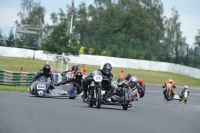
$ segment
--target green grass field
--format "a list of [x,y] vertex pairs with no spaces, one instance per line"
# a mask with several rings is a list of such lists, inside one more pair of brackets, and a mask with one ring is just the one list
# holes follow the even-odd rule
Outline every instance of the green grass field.
[[[127,74],[129,73],[133,75],[139,77],[137,78],[142,78],[145,83],[154,84],[164,84],[164,83],[168,78],[172,78],[177,86],[183,86],[187,84],[190,87],[195,87],[200,88],[200,79],[190,77],[183,75],[172,73],[164,72],[152,71],[135,69],[127,68],[119,68],[113,67],[112,72],[114,76],[114,80],[117,80],[119,72],[122,70]],[[22,66],[27,72],[36,72],[43,67],[44,63],[45,65],[47,61],[45,60],[39,60],[28,58],[20,58],[6,57],[0,56],[0,69],[17,72],[19,72],[19,68]],[[87,74],[99,68],[102,64],[99,64],[99,66],[90,65],[86,65],[87,70]],[[72,65],[74,64],[69,64],[69,69]],[[56,64],[53,62],[49,62],[54,65]],[[83,65],[81,64],[77,64],[81,67]],[[64,66],[63,64],[63,68],[66,68],[65,64]],[[0,90],[2,90],[2,86],[0,86]]]

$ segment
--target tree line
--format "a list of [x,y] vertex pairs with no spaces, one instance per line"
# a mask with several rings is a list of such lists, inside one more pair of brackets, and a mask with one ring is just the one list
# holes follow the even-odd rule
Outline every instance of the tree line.
[[24,47],[36,49],[41,49],[47,52],[61,54],[61,53],[77,55],[82,54],[100,55],[124,58],[138,59],[158,61],[175,63],[200,68],[200,32],[199,28],[195,37],[194,47],[188,47],[192,44],[186,44],[186,37],[184,37],[180,28],[182,23],[179,20],[180,16],[177,10],[173,6],[171,12],[171,17],[167,17],[163,15],[163,3],[159,0],[94,0],[94,4],[88,6],[83,2],[74,9],[73,16],[73,31],[71,35],[69,31],[71,18],[70,13],[71,5],[66,5],[66,9],[59,9],[59,11],[51,13],[50,17],[53,25],[46,23],[44,19],[46,10],[44,6],[41,5],[41,3],[34,0],[21,0],[21,11],[17,14],[21,20],[15,22],[18,27],[25,25],[40,25],[42,28],[38,31],[39,35],[23,34],[17,34],[17,37],[11,29],[11,31],[8,37],[4,37],[2,32],[0,30],[0,45],[7,46]]

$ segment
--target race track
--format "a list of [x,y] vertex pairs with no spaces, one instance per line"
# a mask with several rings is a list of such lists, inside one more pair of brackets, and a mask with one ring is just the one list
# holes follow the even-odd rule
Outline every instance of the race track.
[[[101,109],[91,108],[86,104],[82,102],[81,96],[79,96],[74,100],[66,98],[40,98],[32,96],[28,93],[0,92],[0,133],[200,133],[200,89],[190,89],[190,93],[187,104],[177,101],[164,101],[161,86],[153,85],[146,85],[147,90],[145,96],[138,101],[132,102],[133,106],[126,111],[120,106],[112,106],[102,105]],[[177,88],[176,91],[181,92],[181,88]]]

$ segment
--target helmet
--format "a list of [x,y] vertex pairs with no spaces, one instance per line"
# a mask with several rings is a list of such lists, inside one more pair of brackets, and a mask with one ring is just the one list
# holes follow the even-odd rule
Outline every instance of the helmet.
[[126,76],[126,80],[129,80],[132,76],[133,75],[129,74]]
[[124,80],[122,78],[118,78],[117,82],[119,83]]
[[131,87],[135,87],[138,82],[138,78],[134,76],[132,76],[129,81]]
[[184,88],[185,90],[188,89],[188,85],[185,85]]
[[49,64],[45,64],[43,67],[43,70],[45,74],[49,73],[50,71],[50,65]]
[[71,68],[74,74],[75,73],[78,71],[78,66],[77,65],[73,65],[75,66],[71,66],[73,67]]
[[172,83],[173,81],[170,77],[168,80],[169,83]]
[[138,79],[138,83],[141,85],[143,81],[141,80],[143,79]]
[[105,63],[103,66],[103,72],[107,74],[111,74],[110,73],[112,69],[112,65],[109,63]]

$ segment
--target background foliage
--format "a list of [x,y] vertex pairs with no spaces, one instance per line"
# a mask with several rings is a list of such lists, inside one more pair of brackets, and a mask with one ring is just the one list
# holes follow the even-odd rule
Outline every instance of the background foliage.
[[187,38],[182,35],[182,31],[180,30],[181,24],[179,20],[180,16],[178,12],[175,8],[172,8],[171,13],[171,17],[168,18],[163,15],[163,3],[159,0],[94,0],[94,4],[88,6],[83,2],[74,9],[73,20],[73,31],[71,35],[69,31],[71,18],[70,14],[71,6],[67,4],[66,9],[58,9],[60,11],[51,13],[50,17],[52,21],[52,26],[45,22],[44,18],[45,16],[45,7],[35,0],[21,0],[21,10],[18,14],[20,21],[15,21],[18,27],[25,25],[38,25],[42,26],[42,30],[38,31],[39,35],[21,34],[16,34],[11,30],[9,37],[3,36],[0,30],[0,46],[23,47],[34,49],[42,49],[47,52],[61,54],[61,53],[77,55],[82,54],[100,55],[116,57],[138,59],[158,61],[175,63],[193,67],[200,68],[200,29],[197,29],[197,33],[194,44],[187,44],[186,41]]

